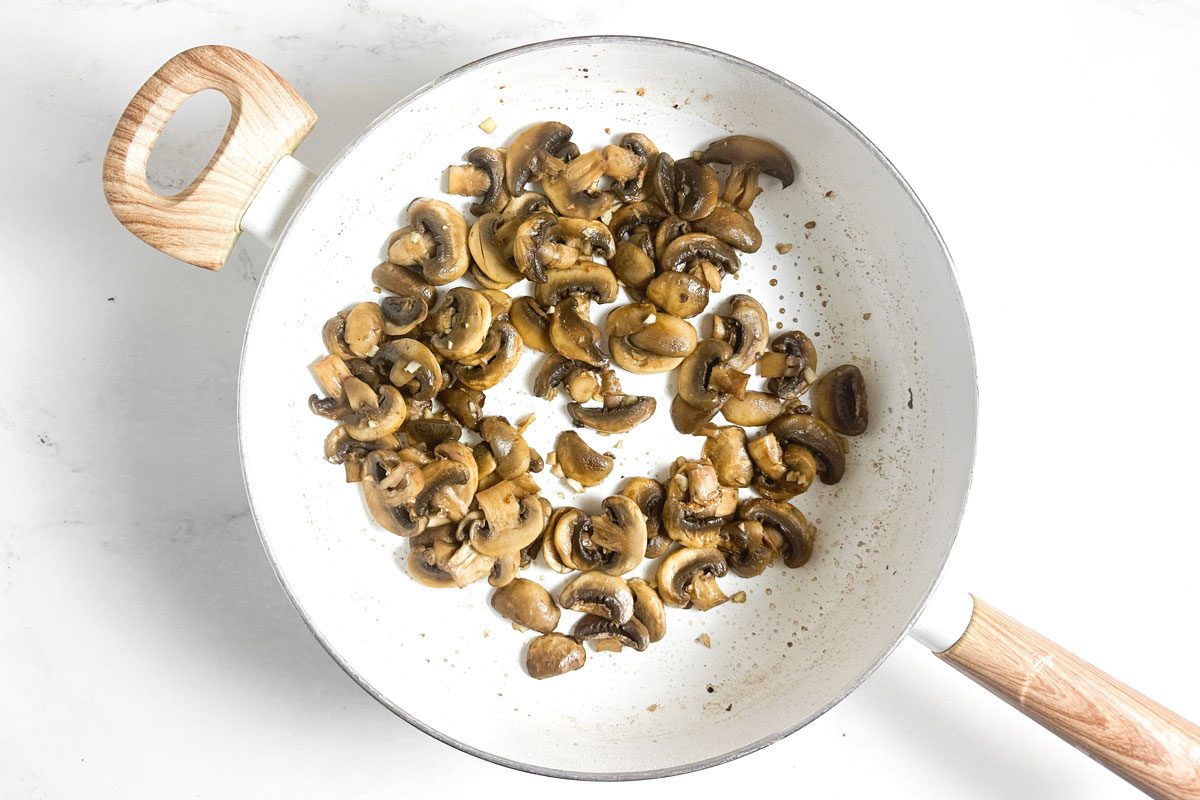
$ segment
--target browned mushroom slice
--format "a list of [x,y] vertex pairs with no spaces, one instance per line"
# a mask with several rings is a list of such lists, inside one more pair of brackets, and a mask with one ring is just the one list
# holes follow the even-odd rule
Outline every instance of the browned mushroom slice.
[[549,328],[550,318],[532,297],[525,296],[514,299],[509,312],[510,321],[520,335],[525,345],[544,353],[556,352],[549,336]]
[[785,542],[784,561],[787,566],[793,568],[801,566],[809,560],[812,554],[816,530],[799,510],[789,503],[762,499],[754,499],[743,504],[740,511],[740,516],[743,520],[754,521],[781,534]]
[[727,421],[736,425],[756,427],[767,424],[782,414],[786,409],[784,401],[772,394],[759,391],[746,391],[743,398],[730,397],[721,407],[721,412]]
[[600,570],[611,575],[622,575],[637,567],[645,557],[647,541],[646,521],[636,503],[631,499],[622,495],[607,497],[602,504],[606,513],[591,517],[592,530],[591,537],[592,543],[601,553]]
[[558,122],[543,122],[524,129],[513,141],[507,151],[505,161],[505,181],[508,192],[515,198],[521,194],[529,181],[540,179],[546,160],[560,147],[569,141],[573,131],[567,126]]
[[383,319],[383,332],[389,336],[405,336],[423,322],[428,313],[428,307],[424,301],[417,297],[389,296],[381,299],[380,303]]
[[717,584],[716,579],[727,574],[727,565],[723,554],[714,547],[695,548],[683,547],[671,552],[661,560],[657,574],[658,591],[664,603],[677,608],[685,608],[693,605],[702,612],[728,601],[727,597]]
[[762,524],[753,520],[743,520],[735,523],[728,523],[723,526],[720,540],[716,546],[725,554],[728,566],[736,574],[743,577],[754,577],[761,574],[774,560],[778,553],[772,538],[767,535]]
[[585,571],[593,569],[599,565],[603,555],[591,540],[592,530],[592,521],[581,509],[570,507],[560,507],[554,509],[552,518],[543,539],[542,553],[549,566],[556,571],[564,574],[574,570]]
[[507,320],[513,300],[507,293],[502,290],[487,288],[479,290],[488,300],[491,307],[493,320]]
[[429,343],[443,357],[456,359],[476,353],[482,345],[491,326],[491,306],[486,296],[478,291],[460,286],[450,290],[439,308],[429,315],[425,325],[426,330],[430,332]]
[[386,373],[391,383],[398,388],[405,397],[416,401],[429,400],[441,391],[444,382],[440,365],[433,353],[422,343],[413,338],[403,338],[387,342],[379,350],[374,359],[377,368]]
[[720,409],[700,409],[693,407],[676,394],[672,401],[670,412],[672,421],[676,429],[681,433],[692,435],[704,435],[711,427],[710,422]]
[[638,618],[631,618],[623,624],[596,615],[588,614],[579,619],[572,630],[573,638],[585,641],[591,641],[597,650],[619,650],[623,647],[630,647],[640,652],[646,650],[650,642],[650,637],[645,625]]
[[576,294],[567,297],[558,303],[550,319],[549,332],[552,344],[563,356],[598,367],[602,367],[608,364],[608,357],[600,347],[601,337],[600,330],[590,321],[588,300],[585,296]]
[[761,356],[758,362],[758,375],[769,378],[768,390],[785,400],[798,399],[816,379],[817,352],[810,338],[800,331],[790,331],[774,337],[770,345],[770,352]]
[[414,270],[385,261],[379,264],[372,272],[372,280],[374,284],[387,291],[405,297],[417,298],[423,301],[427,308],[433,308],[436,302],[438,293],[435,287]]
[[583,294],[593,301],[602,304],[612,303],[616,298],[619,288],[616,278],[611,269],[604,265],[584,260],[572,267],[552,270],[548,273],[546,282],[533,285],[533,297],[540,306],[548,311],[570,294]]
[[757,180],[760,173],[764,173],[780,180],[785,189],[794,182],[794,167],[792,161],[778,146],[758,138],[744,135],[733,135],[710,144],[699,158],[705,162],[726,164],[730,166],[730,172],[722,198],[741,209],[748,209],[760,191]]
[[631,239],[637,230],[654,230],[669,215],[659,204],[651,202],[637,202],[623,205],[614,212],[609,222],[609,227],[616,241],[620,242]]
[[373,302],[364,302],[354,306],[346,315],[342,332],[343,341],[352,355],[361,358],[365,358],[375,354],[383,335],[383,315],[380,306]]
[[548,633],[554,630],[560,619],[560,612],[548,591],[538,583],[522,578],[516,578],[505,586],[496,590],[491,597],[490,603],[495,610],[506,618],[526,628],[543,633]]
[[451,557],[446,562],[443,569],[451,578],[456,587],[461,588],[488,577],[495,566],[496,558],[479,553],[469,542],[463,542]]
[[558,219],[548,212],[537,212],[524,221],[517,230],[513,243],[513,254],[516,266],[525,277],[536,283],[546,283],[548,270],[570,267],[578,262],[581,254],[576,247],[559,241],[552,235]]
[[645,374],[670,371],[679,365],[684,357],[691,353],[697,342],[696,330],[686,321],[665,312],[659,311],[650,303],[634,303],[618,308],[609,314],[606,324],[613,360],[621,367],[631,372]]
[[728,363],[733,368],[744,371],[749,369],[766,350],[768,339],[768,322],[765,310],[759,302],[749,295],[741,294],[729,297],[728,314],[713,314],[711,326],[712,338],[727,342],[734,351]]
[[523,436],[502,416],[491,416],[480,419],[479,434],[490,450],[496,462],[496,471],[502,479],[512,479],[530,472],[531,451]]
[[681,272],[663,272],[652,279],[647,286],[646,291],[647,298],[659,308],[677,317],[690,318],[702,312],[707,305],[709,297],[709,287],[704,281],[689,273]]
[[658,593],[649,583],[639,578],[634,578],[627,581],[634,598],[634,619],[638,620],[646,629],[649,643],[657,642],[664,638],[666,630],[665,608],[662,600]]
[[512,242],[501,238],[499,231],[504,218],[498,213],[484,213],[471,227],[468,239],[469,250],[473,260],[473,267],[482,272],[490,288],[503,289],[516,283],[524,277],[514,258]]
[[605,433],[621,433],[629,431],[652,416],[656,407],[656,400],[650,397],[619,394],[605,394],[601,408],[589,407],[577,402],[568,403],[568,413],[576,425]]
[[315,362],[311,367],[314,375],[327,395],[334,400],[340,401],[343,397],[343,380],[354,376],[344,360],[336,355],[331,354]]
[[676,214],[684,220],[698,220],[710,214],[716,206],[720,193],[720,186],[716,173],[708,164],[689,157],[675,162]]
[[541,533],[544,520],[544,512],[537,493],[538,487],[527,474],[514,479],[502,481],[494,486],[477,494],[476,499],[485,516],[486,526],[473,530],[471,542],[478,551],[487,555],[498,555],[519,550],[529,544]]
[[560,168],[555,170],[548,161],[548,172],[542,181],[542,188],[554,207],[562,216],[586,219],[598,219],[615,203],[612,195],[599,189],[599,182],[605,175],[607,163],[603,150],[595,150],[580,155],[568,163],[559,162]]
[[610,266],[619,281],[633,292],[644,293],[650,282],[657,273],[657,269],[653,256],[652,247],[646,234],[640,234],[628,240],[619,242],[616,246],[614,256],[610,262]]
[[549,400],[554,399],[562,388],[567,387],[570,394],[579,402],[598,398],[600,384],[595,368],[557,353],[553,353],[545,359],[534,381],[534,395]]
[[563,588],[559,597],[559,605],[563,608],[595,615],[622,624],[629,621],[633,614],[633,596],[627,583],[620,577],[597,571],[588,571],[578,576]]
[[502,210],[511,198],[505,184],[505,154],[498,150],[486,147],[476,147],[468,152],[466,158],[467,164],[447,167],[447,192],[455,195],[481,197],[479,201],[470,206],[471,213],[477,217]]
[[462,214],[443,201],[427,198],[416,198],[409,206],[407,212],[409,225],[395,232],[388,245],[388,261],[403,266],[420,266],[424,278],[431,284],[442,285],[460,278],[466,271],[470,261],[468,249],[468,228]]
[[602,221],[565,217],[559,217],[551,230],[552,239],[570,246],[584,256],[590,257],[598,255],[610,260],[615,255],[615,240],[609,228]]
[[795,451],[790,459],[785,459],[784,451],[776,437],[769,433],[750,442],[747,447],[758,473],[754,481],[754,488],[763,496],[773,500],[786,500],[807,491],[817,474],[817,463],[808,451],[798,445],[788,445]]
[[421,534],[410,539],[409,553],[406,560],[407,569],[412,578],[423,585],[433,588],[455,588],[454,578],[443,568],[457,551],[461,545],[451,537],[442,534],[453,530],[453,526],[444,526],[437,529],[428,529]]
[[671,538],[689,547],[712,547],[719,539],[721,528],[725,521],[736,510],[737,492],[735,488],[722,486],[712,464],[706,460],[690,461],[679,459],[666,489],[663,513],[663,527]]
[[612,471],[615,459],[611,453],[600,453],[594,450],[574,431],[568,430],[558,434],[555,445],[555,464],[565,478],[576,481],[581,487],[595,486],[604,480]]
[[485,342],[495,339],[495,347],[482,362],[469,365],[461,364],[454,368],[454,374],[465,387],[481,391],[491,388],[512,372],[519,361],[523,350],[523,340],[512,325],[506,321],[500,321],[491,325]]
[[636,171],[622,180],[613,175],[612,164],[613,159],[610,158],[609,176],[614,178],[615,183],[614,190],[619,200],[623,203],[637,202],[644,198],[644,180],[650,159],[658,154],[658,149],[650,139],[641,133],[630,133],[623,136],[620,141],[620,147],[628,151],[636,157]]
[[378,446],[379,442],[364,443],[353,439],[346,432],[344,427],[339,425],[328,434],[324,442],[323,451],[326,460],[334,464],[344,465],[347,483],[361,482],[363,475],[363,463],[366,455]]
[[409,418],[403,426],[403,431],[407,437],[410,444],[432,451],[439,445],[445,442],[456,442],[460,440],[462,433],[462,427],[456,422],[435,417]]
[[684,359],[679,368],[677,389],[680,397],[694,408],[710,410],[720,408],[730,396],[743,396],[749,376],[729,365],[733,350],[727,343],[714,339],[706,339],[699,342],[693,352]]
[[400,428],[407,416],[407,408],[399,390],[392,386],[382,386],[377,396],[366,384],[356,378],[350,377],[343,382],[351,411],[341,420],[349,436],[359,441],[375,441],[391,434]]
[[[421,513],[428,513],[430,517],[430,526],[460,521],[469,510],[476,493],[478,484],[478,472],[471,449],[458,441],[446,441],[434,447],[434,460],[423,467],[426,486],[425,491],[429,493],[426,510],[416,509]],[[440,481],[444,484],[439,488],[435,485]],[[465,471],[465,481],[459,478]],[[413,503],[421,503],[420,498]]]
[[488,578],[488,584],[499,589],[508,586],[517,579],[517,575],[520,567],[520,551],[496,558]]
[[734,426],[719,427],[708,435],[702,449],[702,456],[712,462],[722,485],[747,488],[751,484],[754,474],[754,467],[746,448],[747,440],[745,432],[742,428]]
[[844,364],[823,375],[812,387],[811,394],[814,414],[838,433],[853,436],[862,434],[866,429],[868,422],[868,404],[865,383],[859,368],[851,364]]
[[686,271],[702,280],[709,289],[717,292],[721,287],[721,278],[727,275],[736,273],[741,265],[735,251],[719,239],[704,233],[687,233],[676,238],[660,251],[660,266],[664,272],[681,272]]
[[408,505],[425,486],[421,470],[417,465],[401,460],[394,451],[379,450],[368,453],[364,462],[362,490],[368,509],[375,521],[387,530],[399,536],[410,537],[420,534],[425,528],[426,518],[413,516],[410,512]]
[[531,677],[539,680],[564,674],[581,668],[586,662],[585,650],[579,641],[569,636],[558,633],[547,633],[531,641],[526,652],[526,668]]
[[662,221],[654,232],[652,243],[654,253],[662,255],[672,242],[690,232],[690,223],[672,214]]
[[819,475],[823,483],[831,485],[839,482],[844,475],[846,442],[825,423],[810,415],[792,413],[781,416],[768,426],[768,430],[784,445],[798,445],[809,451],[816,458]]
[[440,391],[438,399],[449,413],[465,428],[472,430],[477,430],[486,398],[483,392],[461,385],[455,385]]
[[636,477],[628,480],[620,493],[634,501],[645,518],[647,534],[646,558],[657,558],[667,550],[671,541],[662,526],[662,514],[665,497],[665,491],[661,483],[653,479],[642,477]]
[[762,237],[749,212],[734,208],[717,206],[708,216],[691,223],[691,229],[696,232],[708,234],[745,253],[755,253],[761,248]]

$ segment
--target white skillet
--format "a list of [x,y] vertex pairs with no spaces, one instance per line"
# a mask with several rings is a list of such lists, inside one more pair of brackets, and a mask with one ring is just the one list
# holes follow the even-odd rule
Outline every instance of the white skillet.
[[[242,229],[275,246],[248,323],[240,380],[239,425],[246,483],[258,529],[281,583],[321,644],[358,683],[405,720],[457,748],[502,764],[554,776],[599,779],[656,777],[711,766],[768,745],[805,725],[853,691],[909,631],[949,661],[1137,785],[1166,798],[1200,792],[1200,730],[968,595],[943,597],[926,605],[957,531],[971,473],[976,421],[976,381],[971,341],[949,254],[919,200],[883,155],[844,118],[796,85],[753,64],[701,47],[629,36],[549,41],[498,54],[457,69],[395,104],[316,178],[290,155],[317,119],[305,102],[278,76],[246,54],[224,47],[199,47],[172,58],[137,93],[118,125],[105,162],[105,192],[118,219],[149,244],[191,263],[218,270]],[[322,351],[319,329],[332,312],[373,296],[370,272],[413,196],[440,195],[443,169],[479,143],[499,145],[524,125],[548,118],[568,123],[585,150],[630,130],[647,133],[663,150],[682,155],[730,132],[754,134],[781,144],[797,161],[800,178],[785,192],[770,178],[754,210],[766,242],[709,308],[736,291],[758,297],[773,321],[814,334],[823,367],[855,362],[868,378],[871,429],[852,442],[846,479],[834,487],[818,486],[795,501],[821,530],[815,557],[802,569],[773,568],[758,579],[724,579],[726,591],[746,590],[746,604],[668,614],[668,637],[644,653],[591,653],[582,671],[536,682],[521,667],[526,639],[488,608],[488,586],[436,592],[407,578],[403,542],[370,522],[356,489],[320,457],[328,424],[305,407],[314,384],[306,368]],[[187,96],[210,87],[224,92],[234,109],[224,142],[193,184],[173,198],[155,194],[144,169],[157,136]],[[675,455],[698,455],[700,440],[675,433],[667,412],[671,393],[664,376],[625,377],[626,388],[658,397],[659,412],[627,436],[587,439],[619,457],[610,481],[578,497],[547,472],[539,478],[553,503],[594,507],[629,475],[662,475]],[[543,453],[569,422],[562,405],[531,397],[528,385],[541,356],[528,350],[516,373],[488,394],[487,412],[538,416],[528,438]],[[538,567],[531,574],[554,591],[563,578]],[[489,137],[477,125],[489,117],[499,126]]]

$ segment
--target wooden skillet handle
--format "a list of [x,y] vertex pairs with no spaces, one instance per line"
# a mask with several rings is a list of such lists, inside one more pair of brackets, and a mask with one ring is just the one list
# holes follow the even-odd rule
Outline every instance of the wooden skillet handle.
[[970,623],[961,638],[938,656],[1152,797],[1175,800],[1200,798],[1200,728],[976,598]]
[[[157,249],[186,262],[214,271],[224,265],[240,231],[240,218],[280,158],[293,152],[317,121],[314,111],[280,76],[249,55],[229,47],[211,45],[192,48],[168,60],[136,93],[118,122],[104,159],[103,178],[105,197],[118,220],[134,234]],[[170,118],[190,96],[204,89],[216,89],[226,96],[231,106],[230,124],[210,161],[188,187],[173,196],[162,196],[148,185],[146,170],[151,150]]]

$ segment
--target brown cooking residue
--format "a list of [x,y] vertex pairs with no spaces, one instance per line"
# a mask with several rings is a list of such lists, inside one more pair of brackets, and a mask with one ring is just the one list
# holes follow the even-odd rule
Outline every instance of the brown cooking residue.
[[806,222],[804,226],[805,228],[810,230],[816,227],[816,220],[811,220]]
[[643,87],[637,87],[636,92],[637,96],[645,96],[647,90]]
[[871,312],[865,312],[862,316],[862,320],[866,321],[870,320],[872,315]]

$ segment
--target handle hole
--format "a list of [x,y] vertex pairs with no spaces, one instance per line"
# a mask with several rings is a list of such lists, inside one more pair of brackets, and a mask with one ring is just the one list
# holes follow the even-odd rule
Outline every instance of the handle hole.
[[205,89],[189,97],[171,118],[152,149],[147,166],[147,181],[157,193],[166,196],[176,195],[188,187],[210,161],[226,132],[232,115],[232,109],[226,96],[215,89]]

